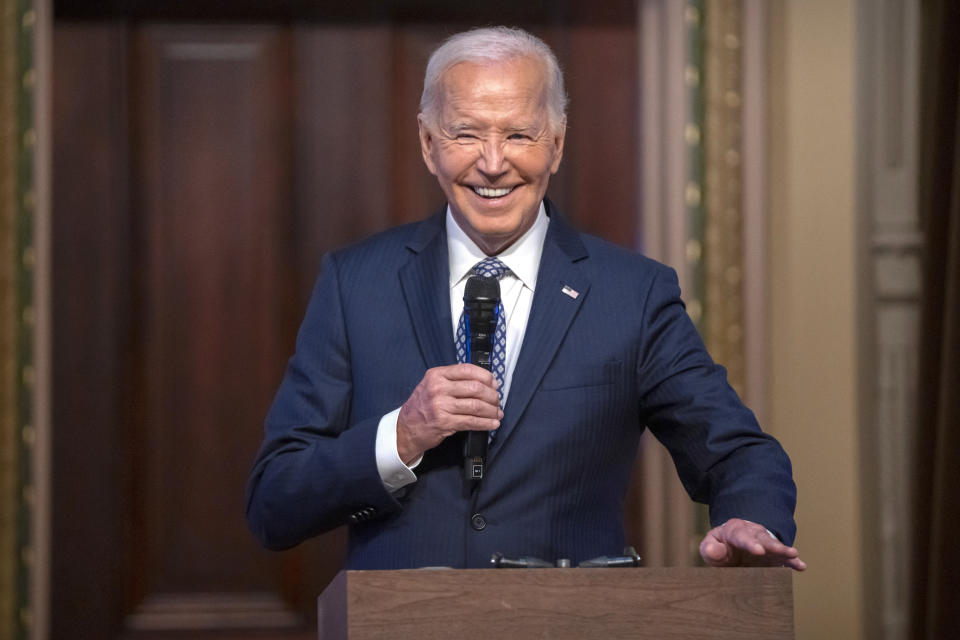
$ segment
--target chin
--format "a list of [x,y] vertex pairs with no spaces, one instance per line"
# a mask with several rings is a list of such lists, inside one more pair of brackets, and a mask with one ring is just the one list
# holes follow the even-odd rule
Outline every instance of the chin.
[[474,228],[476,232],[490,243],[500,243],[519,235],[517,232],[517,227],[513,226],[506,228],[498,226],[485,225],[481,225]]
[[488,213],[473,212],[460,218],[460,222],[467,224],[478,233],[486,235],[491,234],[505,233],[509,226],[501,215],[494,216]]
[[474,228],[480,233],[491,236],[507,236],[516,231],[518,225],[505,223],[503,224],[498,224],[499,221],[481,217],[478,221]]

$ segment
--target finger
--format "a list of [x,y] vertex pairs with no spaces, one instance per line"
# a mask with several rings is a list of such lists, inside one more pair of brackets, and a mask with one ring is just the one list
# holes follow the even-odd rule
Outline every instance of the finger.
[[731,559],[729,546],[717,540],[708,537],[702,543],[700,549],[701,555],[707,565],[716,567],[729,565]]
[[492,419],[473,417],[467,417],[464,421],[458,424],[457,431],[492,431],[498,429],[501,423],[499,419]]
[[762,541],[762,543],[769,554],[773,554],[789,558],[795,558],[799,556],[799,551],[795,548],[786,546],[778,541]]
[[754,556],[761,556],[766,555],[767,549],[759,536],[754,533],[737,529],[721,537],[725,542],[736,549]]
[[761,536],[760,543],[765,549],[765,555],[775,559],[777,563],[786,565],[789,563],[794,563],[787,565],[802,571],[804,569],[798,568],[801,564],[805,569],[805,564],[799,560],[799,551],[793,547],[787,546],[771,535],[766,535],[766,537]]
[[797,571],[802,571],[806,569],[806,564],[798,558],[789,558],[772,555],[758,556],[746,555],[742,557],[743,564],[751,566],[779,567],[790,568]]
[[[763,527],[753,522],[737,519],[731,519],[717,529],[717,536],[729,544],[740,550],[755,556],[761,556],[770,554],[783,555],[790,555],[791,548],[784,545]],[[796,555],[796,550],[793,550],[793,555]]]
[[474,417],[499,419],[503,416],[497,398],[489,399],[472,398],[449,398],[446,404],[446,410],[455,419],[459,417]]
[[445,433],[445,437],[459,431],[490,431],[500,428],[500,422],[499,418],[493,418],[471,415],[456,415],[448,414],[436,423],[436,428]]
[[780,566],[789,567],[802,572],[807,566],[799,557],[798,551],[792,547],[787,547],[783,546],[782,552],[772,551],[768,551],[766,556],[769,560],[768,564],[771,566]]
[[497,385],[496,379],[490,371],[479,366],[467,363],[460,364],[436,368],[447,380],[475,380],[487,384]]
[[468,380],[464,381],[460,380],[452,381],[447,380],[442,390],[442,394],[458,398],[475,398],[480,399],[491,404],[499,405],[499,394],[495,387],[480,381],[474,380]]
[[459,400],[448,397],[438,400],[439,409],[432,423],[436,428],[445,433],[445,437],[457,431],[472,430],[482,430],[489,431],[499,428],[502,412],[497,405],[490,405],[475,399]]

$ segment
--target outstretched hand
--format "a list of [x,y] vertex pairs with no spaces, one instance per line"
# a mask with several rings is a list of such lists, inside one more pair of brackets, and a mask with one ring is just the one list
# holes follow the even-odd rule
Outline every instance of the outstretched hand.
[[458,364],[429,369],[400,410],[397,422],[397,447],[400,458],[407,464],[458,431],[471,430],[491,431],[499,427],[503,414],[500,408],[496,379],[489,371],[471,364]]
[[780,566],[789,567],[797,571],[806,570],[806,564],[800,559],[797,549],[783,544],[772,535],[761,525],[745,520],[734,518],[710,530],[699,545],[700,553],[707,565],[716,567],[739,566]]

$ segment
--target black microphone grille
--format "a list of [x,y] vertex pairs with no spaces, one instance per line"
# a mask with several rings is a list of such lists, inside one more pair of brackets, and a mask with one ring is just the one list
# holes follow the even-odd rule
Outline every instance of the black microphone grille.
[[494,300],[499,301],[500,297],[500,290],[499,281],[496,277],[475,276],[471,276],[467,281],[464,293],[464,300]]

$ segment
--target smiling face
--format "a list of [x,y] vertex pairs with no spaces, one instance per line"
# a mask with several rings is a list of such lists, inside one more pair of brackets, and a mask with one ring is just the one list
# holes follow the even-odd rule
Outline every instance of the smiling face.
[[456,64],[443,74],[435,119],[421,114],[418,120],[423,158],[430,172],[436,176],[458,224],[487,255],[497,254],[522,236],[533,225],[550,178],[557,170],[562,157],[565,122],[552,126],[547,107],[543,65],[535,58],[518,58],[501,62],[484,64],[468,62]]

